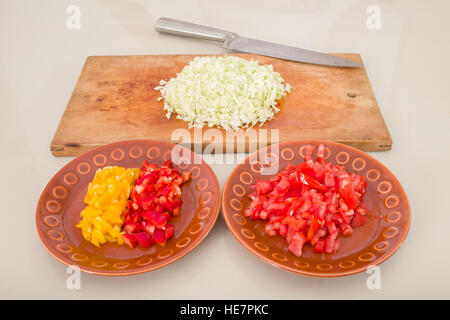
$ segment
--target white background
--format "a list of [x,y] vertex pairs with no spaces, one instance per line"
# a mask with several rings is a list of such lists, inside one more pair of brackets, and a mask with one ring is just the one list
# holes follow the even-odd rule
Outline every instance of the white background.
[[[0,298],[107,299],[111,298],[150,299],[215,299],[332,299],[449,298],[450,273],[449,242],[450,209],[448,192],[450,177],[448,168],[450,133],[449,51],[450,1],[374,0],[305,0],[249,1],[239,0],[155,1],[133,0],[39,0],[0,0],[0,125],[1,135],[0,178],[1,211],[0,252]],[[404,186],[412,207],[412,221],[409,234],[400,250],[381,266],[382,290],[369,290],[366,286],[367,273],[333,279],[308,278],[277,269],[261,261],[246,250],[235,240],[220,216],[210,235],[194,251],[178,261],[159,270],[135,276],[113,278],[82,274],[80,290],[67,290],[66,285],[66,267],[50,256],[38,240],[34,224],[35,207],[41,192],[49,178],[73,158],[54,158],[49,151],[49,144],[69,99],[86,57],[92,55],[170,54],[179,53],[226,53],[220,46],[198,40],[157,34],[153,28],[154,20],[162,15],[217,27],[250,37],[326,52],[354,52],[361,53],[380,108],[393,139],[392,151],[370,154],[390,168]],[[81,30],[66,29],[67,7],[73,3],[81,8]],[[381,8],[381,30],[368,30],[366,8],[373,3]],[[234,165],[212,165],[222,186]]]

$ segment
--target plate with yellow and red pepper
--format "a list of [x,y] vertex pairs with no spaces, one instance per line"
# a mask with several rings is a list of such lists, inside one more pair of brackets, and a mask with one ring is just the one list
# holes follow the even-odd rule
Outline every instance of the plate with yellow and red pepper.
[[36,227],[42,243],[55,258],[67,265],[77,265],[82,271],[103,275],[130,275],[154,270],[177,260],[195,248],[206,236],[212,228],[218,216],[220,204],[220,188],[214,172],[200,157],[187,149],[170,143],[150,140],[133,140],[110,144],[92,150],[74,159],[56,173],[43,190],[36,209]]

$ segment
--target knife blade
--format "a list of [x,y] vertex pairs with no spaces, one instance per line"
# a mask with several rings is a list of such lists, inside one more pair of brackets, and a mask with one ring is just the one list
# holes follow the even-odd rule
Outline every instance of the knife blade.
[[242,37],[235,33],[214,28],[177,20],[164,17],[160,17],[155,24],[155,29],[159,32],[192,37],[215,41],[222,42],[224,48],[248,53],[252,53],[288,60],[306,63],[338,67],[362,67],[359,63],[346,59],[332,55],[322,53],[280,44],[264,41]]
[[360,64],[346,59],[331,55],[299,48],[258,40],[242,37],[237,37],[237,38],[224,45],[225,48],[244,52],[251,53],[283,59],[307,63],[331,66],[350,67],[360,67]]

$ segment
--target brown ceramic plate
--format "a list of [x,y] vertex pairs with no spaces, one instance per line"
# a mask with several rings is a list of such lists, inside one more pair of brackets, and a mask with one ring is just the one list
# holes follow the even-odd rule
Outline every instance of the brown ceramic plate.
[[[267,263],[292,272],[310,276],[325,277],[345,276],[363,271],[386,260],[397,250],[407,235],[410,222],[410,209],[407,197],[401,185],[391,172],[377,160],[358,149],[334,142],[311,140],[302,140],[283,143],[264,148],[251,155],[241,164],[237,166],[229,177],[224,187],[222,201],[222,210],[227,226],[242,245]],[[269,237],[264,234],[265,221],[259,220],[255,221],[244,217],[244,211],[251,202],[246,195],[253,192],[252,186],[256,180],[266,180],[283,169],[289,164],[298,164],[302,162],[306,144],[311,144],[317,147],[320,143],[324,144],[326,161],[343,166],[347,171],[364,176],[368,182],[367,191],[363,199],[371,213],[368,224],[355,229],[352,234],[340,237],[340,248],[335,254],[317,254],[309,243],[305,245],[302,257],[298,258],[288,251],[285,239],[280,236]]]
[[[148,140],[133,140],[106,145],[90,151],[76,158],[60,170],[49,182],[41,194],[36,211],[36,225],[39,237],[46,248],[55,258],[67,265],[75,265],[85,272],[102,275],[130,275],[155,270],[179,259],[194,249],[207,236],[217,219],[220,207],[220,189],[217,178],[212,170],[199,156],[184,148],[180,154],[182,161],[173,160],[171,151],[175,145],[170,143]],[[192,179],[182,186],[182,205],[180,215],[172,220],[175,228],[174,236],[167,241],[165,246],[155,245],[147,249],[139,247],[132,249],[124,245],[106,243],[98,248],[84,240],[80,229],[75,227],[80,219],[80,213],[85,206],[83,201],[87,188],[97,169],[107,166],[140,167],[144,160],[161,165],[167,158],[179,163],[173,165],[179,170],[192,172]]]

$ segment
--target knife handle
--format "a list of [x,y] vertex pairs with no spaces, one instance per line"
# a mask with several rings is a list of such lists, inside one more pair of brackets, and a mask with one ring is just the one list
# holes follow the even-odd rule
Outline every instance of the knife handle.
[[214,28],[191,23],[163,17],[157,19],[155,26],[156,31],[166,33],[184,36],[188,36],[198,38],[209,40],[218,41],[224,42],[228,34],[232,34],[230,32]]

